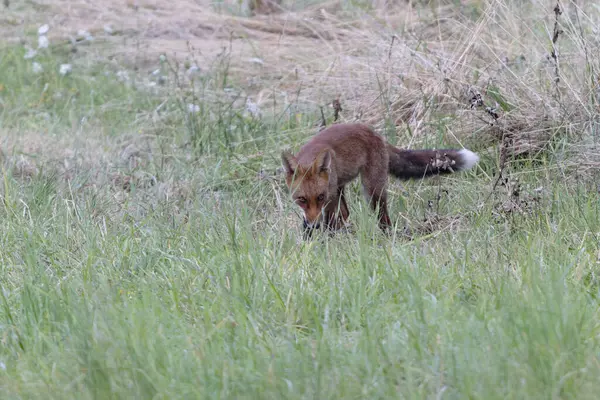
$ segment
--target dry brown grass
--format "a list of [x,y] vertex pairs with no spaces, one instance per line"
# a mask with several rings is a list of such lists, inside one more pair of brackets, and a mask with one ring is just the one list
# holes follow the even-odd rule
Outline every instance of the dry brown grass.
[[[111,45],[102,52],[97,45],[85,50],[94,55],[110,53],[123,63],[152,70],[160,53],[186,60],[191,46],[200,64],[207,64],[226,47],[230,52],[230,72],[261,109],[269,109],[275,101],[281,108],[292,102],[304,104],[317,116],[319,107],[339,98],[343,108],[341,121],[361,120],[381,128],[392,125],[404,136],[392,140],[403,146],[422,145],[425,138],[441,132],[450,140],[473,147],[508,144],[512,154],[529,155],[543,149],[556,134],[583,134],[599,110],[591,95],[598,95],[598,60],[591,55],[598,54],[600,40],[593,29],[599,10],[590,3],[560,2],[562,14],[553,14],[554,2],[523,4],[499,1],[463,1],[460,6],[373,2],[374,8],[368,11],[349,7],[339,0],[328,1],[296,11],[250,17],[236,16],[216,11],[208,1],[178,0],[166,3],[156,0],[137,1],[45,0],[35,15],[16,10],[5,18],[25,23],[3,28],[3,33],[17,36],[28,23],[50,23],[52,36],[67,38],[79,29],[85,29]],[[104,25],[110,25],[116,32],[112,35],[104,34]],[[223,8],[235,6],[236,2],[223,2]],[[554,25],[558,27],[559,33],[552,42]],[[550,57],[557,48],[558,57]]]

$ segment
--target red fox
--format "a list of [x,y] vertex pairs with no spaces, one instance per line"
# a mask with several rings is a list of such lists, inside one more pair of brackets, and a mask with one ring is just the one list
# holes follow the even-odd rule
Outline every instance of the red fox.
[[282,152],[282,160],[286,175],[286,183],[294,201],[301,207],[304,213],[303,226],[306,234],[324,224],[326,228],[336,230],[342,228],[350,215],[344,194],[344,187],[360,174],[364,193],[373,210],[378,210],[379,227],[385,232],[392,225],[387,210],[387,195],[386,190],[388,173],[400,179],[420,178],[438,174],[444,174],[471,169],[479,160],[479,156],[468,149],[412,150],[404,150],[394,147],[377,134],[367,125],[356,123],[350,124],[335,124],[321,131],[305,144],[295,156],[286,150]]

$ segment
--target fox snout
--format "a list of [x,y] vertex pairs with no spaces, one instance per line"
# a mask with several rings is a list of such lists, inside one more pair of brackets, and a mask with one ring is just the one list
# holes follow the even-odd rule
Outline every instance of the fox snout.
[[315,205],[313,206],[311,208],[311,206],[304,208],[304,219],[307,223],[309,225],[314,225],[319,223],[322,218],[322,208]]
[[320,220],[315,223],[309,223],[304,217],[303,222],[303,236],[305,240],[307,240],[311,238],[314,231],[319,229],[321,225]]
[[303,219],[303,228],[306,230],[319,229],[321,224],[319,220],[315,223],[310,223],[305,219]]
[[319,229],[323,216],[323,212],[322,208],[318,207],[309,207],[304,209],[304,215],[303,224],[305,228],[314,229]]

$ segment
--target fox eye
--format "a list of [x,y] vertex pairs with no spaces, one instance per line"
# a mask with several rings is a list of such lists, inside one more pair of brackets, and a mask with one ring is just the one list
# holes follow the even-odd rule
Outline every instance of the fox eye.
[[318,202],[322,202],[324,200],[325,196],[324,194],[320,194],[317,199]]
[[300,198],[297,198],[297,202],[301,204],[306,204],[307,202],[306,198],[302,197],[298,197]]

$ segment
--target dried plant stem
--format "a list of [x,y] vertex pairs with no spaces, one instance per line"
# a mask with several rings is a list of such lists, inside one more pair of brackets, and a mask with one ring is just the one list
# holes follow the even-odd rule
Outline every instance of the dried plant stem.
[[342,111],[341,103],[339,99],[335,99],[332,104],[334,111],[334,121],[337,122],[339,118],[341,110]]
[[512,141],[510,136],[505,131],[502,137],[502,141],[500,151],[500,158],[498,176],[490,192],[484,201],[487,202],[491,196],[495,191],[500,181],[502,180],[504,171],[506,166],[506,162],[508,153],[508,149],[512,146]]
[[552,48],[550,56],[553,60],[555,65],[555,85],[557,93],[557,96],[560,96],[560,93],[558,85],[560,81],[560,73],[559,60],[557,48],[557,42],[560,35],[563,31],[559,28],[559,17],[562,13],[560,5],[560,1],[557,1],[555,8],[553,10],[555,15],[555,19],[553,31],[552,42]]
[[326,126],[326,119],[324,113],[322,105],[321,107],[320,105],[321,122],[320,120],[319,130],[323,130]]

